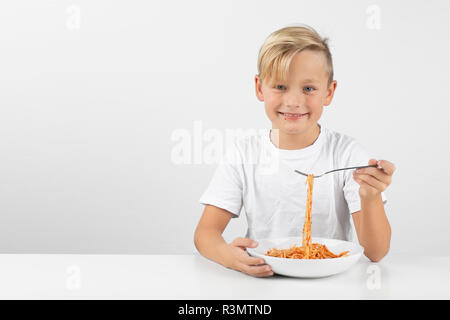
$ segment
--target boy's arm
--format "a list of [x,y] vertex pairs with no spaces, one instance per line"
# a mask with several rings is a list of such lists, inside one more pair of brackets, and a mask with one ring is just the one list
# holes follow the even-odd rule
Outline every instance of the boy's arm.
[[232,215],[229,211],[210,205],[206,205],[205,209],[194,234],[194,242],[197,249],[203,256],[224,266],[257,277],[265,277],[274,275],[269,265],[266,265],[264,259],[249,256],[245,249],[248,247],[256,247],[257,243],[251,239],[247,238],[237,238],[230,244],[226,243],[222,236],[223,231],[231,219]]
[[383,203],[380,194],[380,196],[373,200],[365,199],[361,199],[361,210],[352,214],[353,219],[359,242],[364,248],[364,254],[372,261],[376,262],[382,259],[386,255],[389,250],[390,245],[391,231],[390,225],[386,216]]
[[226,210],[210,205],[206,205],[202,216],[195,231],[194,238],[194,242],[197,249],[201,254],[207,258],[223,265],[227,267],[224,257],[224,255],[221,251],[227,244],[222,236],[223,231],[228,224],[232,216],[232,214]]
[[381,194],[390,184],[395,167],[392,163],[386,160],[369,159],[369,165],[378,164],[378,168],[366,168],[355,171],[353,176],[355,180],[360,186],[359,193],[361,201],[361,210],[352,215],[359,242],[364,248],[365,255],[372,261],[379,261],[386,255],[390,248],[391,229],[383,205]]

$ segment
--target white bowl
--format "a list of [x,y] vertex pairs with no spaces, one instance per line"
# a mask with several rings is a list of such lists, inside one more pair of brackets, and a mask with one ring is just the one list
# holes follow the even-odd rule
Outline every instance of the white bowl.
[[312,237],[312,243],[316,243],[325,244],[331,252],[338,254],[344,251],[349,251],[348,256],[336,258],[322,259],[291,259],[268,256],[264,254],[271,248],[282,249],[287,249],[294,245],[301,246],[303,240],[298,237],[288,237],[290,238],[264,239],[257,240],[259,246],[255,248],[247,248],[248,253],[252,256],[263,258],[267,264],[271,266],[273,272],[282,275],[294,277],[302,277],[306,278],[323,277],[340,273],[345,271],[354,265],[359,259],[363,253],[363,249],[359,244],[347,241],[334,239],[316,238]]

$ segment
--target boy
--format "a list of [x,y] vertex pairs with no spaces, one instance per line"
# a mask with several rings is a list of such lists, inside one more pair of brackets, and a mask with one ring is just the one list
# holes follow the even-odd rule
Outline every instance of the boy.
[[[377,167],[354,170],[345,170],[323,176],[314,180],[312,211],[312,234],[316,237],[344,239],[350,241],[352,237],[351,216],[355,227],[359,243],[363,246],[365,255],[372,261],[378,261],[387,254],[390,244],[391,229],[383,207],[387,200],[383,191],[390,185],[395,166],[389,161],[372,159],[364,148],[353,138],[333,131],[318,123],[324,107],[331,103],[337,84],[333,77],[332,57],[326,41],[311,27],[290,26],[276,31],[268,37],[259,51],[258,64],[258,73],[255,77],[256,94],[259,101],[264,102],[266,114],[272,123],[272,128],[265,134],[236,139],[234,152],[240,163],[221,162],[209,186],[200,199],[205,208],[194,235],[194,242],[199,252],[205,257],[230,268],[258,277],[272,276],[273,272],[263,259],[249,256],[245,249],[257,246],[256,239],[296,236],[300,238],[306,210],[306,177],[296,174],[295,169],[308,173],[319,174],[337,168],[377,164]],[[224,241],[222,233],[230,220],[239,216],[243,204],[249,222],[246,238],[238,238],[229,244]],[[268,174],[259,162],[249,164],[248,155],[258,153],[265,148],[270,151],[276,151],[279,159],[277,170]]]

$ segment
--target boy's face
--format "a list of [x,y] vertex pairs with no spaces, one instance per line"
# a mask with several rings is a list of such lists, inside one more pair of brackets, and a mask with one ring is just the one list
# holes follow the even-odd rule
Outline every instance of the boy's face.
[[317,123],[322,114],[323,106],[328,106],[331,102],[337,83],[335,80],[328,86],[327,62],[323,53],[310,50],[304,50],[294,56],[290,65],[288,79],[287,83],[274,83],[271,87],[267,80],[262,82],[256,74],[255,78],[256,92],[258,100],[265,102],[265,111],[272,123],[272,128],[277,129],[286,134],[291,134],[295,135],[310,132],[317,127]]

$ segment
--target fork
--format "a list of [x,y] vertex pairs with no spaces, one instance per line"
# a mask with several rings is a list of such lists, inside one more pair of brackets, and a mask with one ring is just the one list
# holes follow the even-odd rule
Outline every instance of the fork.
[[[329,173],[343,170],[356,169],[363,168],[376,167],[379,165],[369,165],[365,166],[362,166],[352,167],[336,169],[326,172],[320,175],[314,175],[314,178],[318,178],[324,175]],[[294,171],[302,175],[307,176],[309,175],[307,174],[297,170]]]

